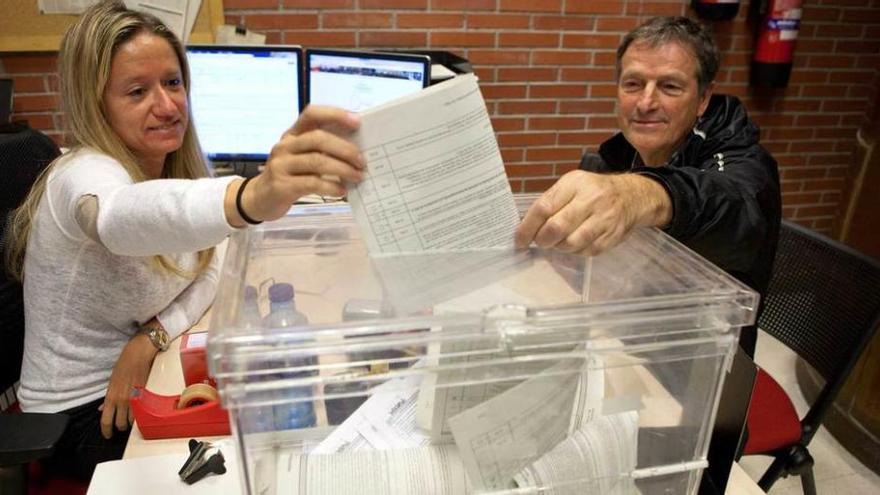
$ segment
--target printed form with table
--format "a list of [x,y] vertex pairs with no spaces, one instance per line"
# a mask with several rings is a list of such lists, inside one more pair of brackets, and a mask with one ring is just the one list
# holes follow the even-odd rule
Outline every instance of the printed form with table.
[[[513,247],[513,233],[531,199],[513,196],[488,113],[475,76],[467,73],[362,113],[362,127],[353,138],[367,158],[365,181],[349,188],[348,205],[295,207],[286,218],[231,238],[209,328],[207,359],[225,408],[229,409],[233,436],[211,439],[225,455],[227,474],[208,476],[193,485],[184,484],[176,475],[187,454],[131,458],[132,440],[125,459],[99,465],[88,493],[241,493],[261,494],[510,493],[696,493],[723,377],[736,345],[736,329],[754,317],[750,292],[658,231],[638,231],[618,248],[595,258]],[[267,280],[295,280],[297,309],[309,316],[306,327],[246,329],[241,320],[245,284],[260,289]],[[306,403],[313,421],[301,429],[279,423],[279,410],[287,420]],[[351,308],[366,305],[376,310],[356,318]]]

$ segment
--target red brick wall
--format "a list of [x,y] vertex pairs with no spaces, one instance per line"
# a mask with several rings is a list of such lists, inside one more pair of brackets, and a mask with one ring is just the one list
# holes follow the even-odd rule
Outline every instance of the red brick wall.
[[[646,1],[542,0],[224,0],[227,22],[265,33],[270,43],[350,47],[421,47],[450,50],[469,59],[479,75],[514,191],[542,191],[558,176],[576,167],[579,157],[615,132],[614,51],[623,33],[656,14],[690,14],[686,0]],[[788,89],[758,96],[747,85],[751,38],[745,17],[749,2],[743,2],[738,19],[716,24],[717,39],[724,54],[719,91],[738,95],[747,102],[752,116],[762,128],[762,141],[780,162],[785,216],[822,231],[831,231],[837,218],[857,144],[855,132],[865,121],[880,79],[880,0],[806,0],[792,79]],[[57,111],[57,79],[51,74],[54,54],[6,54],[0,59],[17,86],[15,118],[30,120],[31,124],[60,139],[60,117]]]

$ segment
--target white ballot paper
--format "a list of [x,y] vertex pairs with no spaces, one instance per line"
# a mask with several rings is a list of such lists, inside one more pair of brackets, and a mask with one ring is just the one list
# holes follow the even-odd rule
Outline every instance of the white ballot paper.
[[612,415],[600,416],[585,424],[546,454],[516,475],[514,479],[518,488],[533,487],[537,488],[552,487],[552,489],[540,493],[575,495],[594,493],[605,495],[626,495],[637,493],[631,475],[635,469],[637,461],[638,411],[629,411]]
[[330,454],[363,450],[381,450],[411,448],[430,444],[429,435],[417,428],[415,419],[417,398],[420,376],[410,376],[391,380],[376,387],[371,391],[371,396],[353,413],[317,446],[309,454]]
[[[502,381],[495,381],[456,386],[446,386],[445,382],[450,379],[447,373],[438,377],[429,375],[423,383],[417,406],[417,425],[430,431],[431,440],[435,443],[447,443],[453,441],[450,418],[462,412],[478,406],[517,385],[516,380]],[[470,345],[444,345],[444,352],[460,352],[467,355],[475,350]],[[531,366],[521,365],[522,374],[534,374],[540,372],[542,367],[546,367],[546,363],[538,362]],[[472,366],[483,361],[488,361],[491,356],[471,356],[462,362],[463,365]]]
[[463,495],[471,492],[463,466],[454,446],[427,446],[412,449],[350,452],[328,455],[299,455],[292,453],[283,453],[278,456],[276,493],[288,495],[377,495],[402,494]]
[[600,409],[604,392],[603,371],[598,357],[586,362],[580,359],[566,359],[548,368],[539,374],[449,419],[449,426],[472,485],[479,490],[495,490],[513,488],[515,475],[553,449],[575,431],[581,424],[588,423],[582,416],[595,417]]
[[513,236],[519,217],[487,110],[474,75],[466,74],[363,112],[360,130],[352,138],[366,156],[367,168],[364,181],[355,186],[350,186],[348,199],[371,254],[474,249],[498,247],[513,247]]
[[[459,367],[462,372],[448,371],[427,374],[422,383],[422,390],[418,398],[417,421],[420,427],[431,432],[432,442],[439,443],[451,441],[448,419],[488,400],[520,383],[523,378],[537,375],[552,365],[555,361],[541,358],[512,362],[513,355],[499,349],[496,341],[438,341],[430,344],[427,359],[430,364]],[[549,259],[531,257],[524,252],[518,254],[517,263],[504,271],[495,270],[498,276],[487,276],[484,269],[474,269],[489,285],[434,306],[434,315],[461,313],[483,313],[493,318],[500,316],[493,309],[507,312],[517,307],[522,314],[509,314],[500,318],[526,319],[526,306],[539,307],[573,303],[582,301],[581,292],[573,289],[563,276],[559,275]],[[589,388],[602,394],[604,373],[592,373]],[[479,377],[483,370],[489,371],[489,366],[496,372],[509,376],[510,380],[485,380]],[[523,345],[528,341],[530,346],[543,338],[539,332],[531,335],[524,334],[517,337]],[[499,359],[506,361],[503,369],[490,363]],[[430,331],[444,331],[439,326]],[[581,411],[577,417],[582,417],[587,411]],[[553,344],[553,337],[545,344]],[[507,259],[514,259],[508,252]],[[593,380],[601,380],[594,386]]]

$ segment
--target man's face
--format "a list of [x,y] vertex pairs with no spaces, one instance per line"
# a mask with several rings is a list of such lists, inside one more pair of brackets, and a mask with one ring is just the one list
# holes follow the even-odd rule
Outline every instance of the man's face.
[[711,86],[700,95],[697,80],[698,61],[689,51],[674,41],[655,47],[645,43],[635,42],[628,47],[621,60],[620,78],[618,84],[618,123],[627,141],[635,147],[644,163],[650,166],[659,166],[665,164],[693,127],[697,118],[706,110],[711,92]]

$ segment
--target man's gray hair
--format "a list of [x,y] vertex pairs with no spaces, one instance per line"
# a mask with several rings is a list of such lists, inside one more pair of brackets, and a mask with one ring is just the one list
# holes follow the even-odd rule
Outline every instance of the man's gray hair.
[[657,17],[650,19],[626,35],[618,48],[616,61],[617,77],[620,77],[622,57],[632,43],[645,43],[654,48],[674,41],[691,52],[697,60],[698,66],[696,75],[700,94],[704,91],[715,78],[720,64],[720,54],[711,34],[703,25],[687,17],[677,16],[673,17]]

